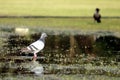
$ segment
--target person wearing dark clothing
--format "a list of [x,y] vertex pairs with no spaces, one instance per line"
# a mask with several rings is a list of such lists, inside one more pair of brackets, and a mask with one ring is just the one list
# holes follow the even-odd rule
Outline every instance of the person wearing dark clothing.
[[99,13],[100,9],[98,8],[97,7],[93,16],[94,20],[98,23],[101,23],[101,14]]

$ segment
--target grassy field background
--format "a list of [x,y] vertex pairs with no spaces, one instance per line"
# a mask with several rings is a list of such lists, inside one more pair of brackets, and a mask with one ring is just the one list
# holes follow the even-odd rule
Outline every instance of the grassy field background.
[[22,15],[27,16],[92,16],[96,7],[100,8],[101,10],[102,17],[103,16],[120,16],[120,0],[50,0],[52,1],[48,0],[0,0],[0,16],[24,16]]
[[106,19],[102,19],[102,23],[99,24],[95,22],[94,21],[92,18],[26,18],[28,19],[24,18],[0,18],[0,27],[5,27],[3,28],[7,27],[5,28],[10,27],[20,27],[35,28],[38,30],[41,29],[46,29],[57,30],[55,29],[60,30],[72,30],[83,31],[81,30],[90,31],[107,31],[120,32],[120,20],[118,19],[112,19],[110,18]]
[[[5,27],[9,25],[11,28],[11,26],[18,27],[35,27],[44,28],[57,29],[61,29],[66,30],[64,29],[70,30],[68,29],[81,30],[96,30],[115,31],[120,31],[119,24],[120,26],[120,22],[119,18],[106,18],[108,19],[102,18],[102,23],[100,24],[95,23],[93,19],[91,18],[80,18],[83,17],[92,17],[96,7],[100,8],[102,17],[120,17],[120,0],[81,0],[42,0],[0,0],[0,16],[46,16],[46,18],[7,18],[0,18],[0,25],[4,26]],[[50,18],[47,16],[59,16],[59,18]],[[72,17],[70,18],[63,18],[67,16]]]

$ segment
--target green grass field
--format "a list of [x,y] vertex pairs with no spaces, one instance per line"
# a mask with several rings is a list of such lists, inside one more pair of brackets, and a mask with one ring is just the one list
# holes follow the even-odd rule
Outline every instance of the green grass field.
[[4,27],[8,27],[6,26],[13,27],[26,27],[31,28],[44,29],[48,28],[46,29],[51,29],[56,30],[54,29],[63,30],[75,30],[82,31],[80,30],[93,31],[95,30],[100,31],[109,31],[120,32],[120,19],[112,19],[110,18],[106,19],[102,19],[102,23],[99,24],[94,22],[95,21],[91,18],[86,18],[88,19],[84,18],[26,18],[28,19],[24,18],[0,18],[0,25]]
[[96,7],[98,7],[102,10],[101,11],[102,16],[120,16],[120,0],[50,0],[52,1],[48,0],[0,0],[0,16],[7,16],[5,15],[10,16],[24,16],[22,15],[27,16],[25,15],[30,16],[92,16]]
[[[97,7],[99,7],[101,10],[102,17],[108,16],[109,17],[120,17],[120,0],[82,0],[51,0],[53,1],[47,0],[0,0],[0,16],[71,16],[79,16],[92,17],[95,9]],[[119,24],[120,26],[120,20],[118,19],[102,19],[102,23],[100,24],[95,23],[92,18],[85,19],[75,17],[77,18],[36,18],[38,19],[32,18],[27,19],[21,18],[1,18],[0,20],[0,24],[2,25],[6,25],[18,27],[24,26],[27,27],[34,27],[47,28],[56,29],[54,28],[61,29],[84,30],[99,30],[116,31],[120,32]]]

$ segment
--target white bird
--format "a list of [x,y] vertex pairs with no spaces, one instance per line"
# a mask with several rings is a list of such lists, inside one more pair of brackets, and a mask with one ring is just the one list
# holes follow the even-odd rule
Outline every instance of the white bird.
[[37,57],[37,53],[43,49],[45,45],[45,39],[47,36],[47,34],[46,33],[42,33],[40,39],[39,39],[31,44],[25,48],[23,48],[22,47],[21,52],[33,53],[34,54],[33,59],[33,61],[36,61]]

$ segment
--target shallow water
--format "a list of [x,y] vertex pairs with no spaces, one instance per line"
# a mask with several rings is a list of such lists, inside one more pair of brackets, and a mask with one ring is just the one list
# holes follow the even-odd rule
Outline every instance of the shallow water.
[[[33,54],[29,54],[27,55],[23,53],[19,55],[19,49],[28,45],[34,41],[38,39],[41,34],[39,30],[39,33],[28,34],[30,35],[28,36],[21,36],[11,33],[13,34],[6,32],[3,33],[6,33],[1,35],[1,43],[3,43],[0,49],[1,49],[0,53],[4,53],[4,57],[0,57],[1,60],[0,65],[0,69],[1,73],[0,78],[2,80],[22,80],[20,79],[27,80],[91,80],[119,80],[120,78],[120,70],[119,72],[120,60],[119,58],[120,54],[120,37],[119,32],[99,31],[60,31],[60,30],[53,32],[55,31],[42,30],[48,33],[48,37],[46,40],[46,45],[43,51],[39,53],[38,54],[39,57],[43,56],[43,58],[38,58],[38,62],[44,67],[45,71],[43,75],[39,76],[37,76],[32,73],[27,69],[33,67],[36,65],[31,66],[29,66],[33,64],[29,64],[31,60],[31,56],[33,56]],[[91,60],[91,59],[95,54],[95,59]],[[23,59],[22,55],[23,56],[25,57]]]
[[[120,64],[117,65],[109,63],[112,65],[107,64],[109,65],[106,65],[106,66],[95,61],[94,62],[92,60],[91,62],[85,61],[88,63],[84,63],[84,60],[83,62],[82,60],[83,64],[71,64],[67,65],[61,64],[39,64],[39,62],[34,62],[30,61],[25,63],[21,63],[17,64],[19,63],[9,62],[9,63],[7,62],[1,63],[0,68],[1,78],[2,76],[5,77],[12,77],[12,76],[16,78],[16,76],[22,76],[27,75],[24,77],[29,76],[31,75],[30,79],[31,78],[38,76],[42,77],[43,78],[47,76],[47,77],[51,75],[58,76],[58,78],[61,76],[77,75],[87,75],[96,76],[96,75],[100,76],[100,75],[108,77],[112,77],[119,78],[120,76],[120,72],[119,68]],[[39,74],[37,74],[33,71],[31,71],[37,67],[39,67],[43,66],[44,72]],[[90,63],[92,62],[95,63],[94,64]],[[95,64],[96,62],[98,64]],[[99,63],[99,67],[98,65]]]
[[120,78],[120,77],[112,77],[101,75],[85,75],[81,74],[71,75],[61,75],[63,74],[58,75],[54,74],[52,74],[48,75],[37,76],[33,75],[18,75],[10,76],[12,75],[6,76],[0,76],[0,80],[22,80],[20,79],[25,80],[119,80]]

